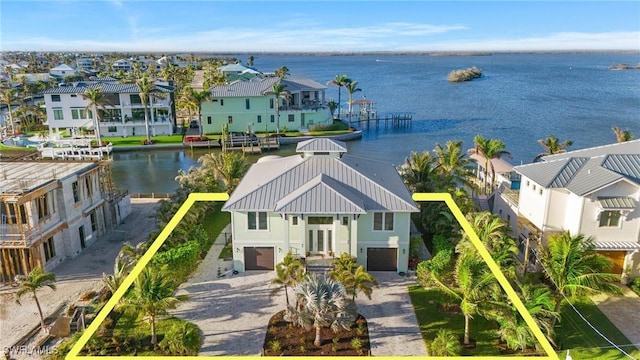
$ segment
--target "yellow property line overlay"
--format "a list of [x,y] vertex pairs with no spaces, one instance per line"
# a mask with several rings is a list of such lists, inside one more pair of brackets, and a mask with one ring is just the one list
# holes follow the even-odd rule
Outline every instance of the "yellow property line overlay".
[[[182,205],[151,245],[148,250],[139,260],[137,264],[105,305],[69,352],[65,359],[70,360],[89,358],[93,356],[80,356],[79,354],[107,316],[112,310],[161,246],[196,201],[218,201],[222,202],[228,200],[228,193],[192,193]],[[517,295],[498,266],[493,260],[449,193],[415,193],[412,198],[418,202],[424,201],[429,202],[445,202],[473,244],[487,264],[498,281],[545,351],[547,356],[534,357],[538,359],[549,359],[558,360],[558,356]],[[521,356],[483,356],[475,358],[487,360],[497,359],[521,358]],[[141,357],[127,356],[100,356],[101,359],[138,359]],[[175,359],[175,356],[146,356],[145,359]],[[191,356],[184,356],[185,359],[201,359],[205,357]],[[446,359],[455,359],[464,360],[470,357],[446,357]],[[402,359],[405,357],[377,357],[383,359]],[[215,356],[215,358],[224,358],[233,359],[237,356]],[[445,357],[429,357],[439,359],[445,359]]]

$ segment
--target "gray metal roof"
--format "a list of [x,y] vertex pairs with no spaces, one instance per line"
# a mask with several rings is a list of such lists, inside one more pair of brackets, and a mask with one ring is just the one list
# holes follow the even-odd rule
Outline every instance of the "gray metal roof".
[[545,161],[550,161],[575,157],[594,157],[615,154],[627,154],[640,153],[640,139],[633,140],[621,143],[617,143],[594,147],[584,149],[574,150],[564,153],[545,156],[541,159]]
[[282,79],[275,77],[269,77],[263,78],[255,77],[249,80],[237,80],[229,84],[210,87],[212,97],[262,97],[272,92],[274,84],[279,83],[286,85],[285,90],[292,92],[321,90],[325,90],[326,86],[320,84],[310,79]]
[[595,250],[604,250],[625,251],[640,250],[640,243],[628,241],[595,241]]
[[[601,188],[622,180],[629,181],[640,185],[640,142],[636,141],[582,150],[551,156],[544,157],[542,162],[518,166],[513,169],[538,184],[546,188],[564,188],[578,195],[583,196]],[[565,156],[570,153],[576,156]],[[605,152],[611,150],[611,155]]]
[[[139,87],[135,84],[121,84],[110,81],[103,82],[99,81],[85,81],[76,83],[75,86],[66,86],[48,89],[41,92],[44,94],[83,94],[87,89],[94,88],[100,88],[103,93],[112,93],[116,94],[123,93],[131,93],[136,94],[140,92]],[[167,93],[173,91],[171,87],[155,85],[156,90]]]
[[271,211],[317,213],[356,213],[375,211],[417,212],[418,210],[400,176],[392,165],[373,160],[346,155],[341,157],[313,156],[304,157],[297,155],[281,158],[272,158],[253,165],[222,208],[227,211]]
[[298,213],[302,214],[313,213],[340,213],[359,214],[366,213],[364,201],[351,191],[334,179],[324,174],[320,174],[289,194],[277,201],[274,211],[285,213]]
[[299,142],[296,148],[296,152],[347,152],[346,143],[341,141],[320,137],[322,138],[315,138]]
[[629,197],[598,197],[598,201],[603,209],[634,209],[636,206],[636,202],[633,198]]

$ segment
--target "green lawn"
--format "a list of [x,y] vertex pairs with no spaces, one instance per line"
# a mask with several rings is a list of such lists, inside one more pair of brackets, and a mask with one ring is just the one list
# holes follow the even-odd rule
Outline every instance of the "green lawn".
[[[456,302],[443,291],[436,289],[425,289],[420,286],[410,286],[409,293],[423,338],[428,347],[440,329],[451,329],[457,336],[462,337],[464,333],[464,317],[460,314],[445,314],[438,309],[439,304],[450,302]],[[470,330],[471,338],[476,340],[476,349],[463,349],[462,355],[485,356],[493,356],[502,355],[497,346],[499,337],[496,330],[498,328],[497,324],[486,320],[480,316],[476,316],[470,323]]]
[[[557,337],[559,340],[559,346],[563,349],[570,349],[570,353],[574,360],[583,359],[619,359],[624,358],[623,354],[614,348],[601,337],[582,320],[576,312],[565,302],[561,309],[561,323],[556,327]],[[618,330],[590,299],[584,297],[570,300],[583,316],[602,333],[613,342],[620,345],[629,344],[629,340]],[[633,346],[621,347],[637,358],[640,358],[640,351]],[[559,354],[564,356],[567,351],[560,351]],[[605,347],[605,349],[593,349],[593,348]]]
[[[131,137],[103,137],[101,141],[107,142],[111,142],[115,146],[138,146],[142,144],[142,141],[146,139],[146,136],[133,136]],[[157,144],[182,144],[182,135],[176,134],[178,135],[161,135],[152,137],[152,140]]]
[[[556,337],[562,350],[557,353],[562,360],[566,354],[566,349],[570,349],[570,354],[574,360],[583,359],[621,359],[626,358],[621,352],[613,348],[582,320],[566,302],[561,309],[562,320],[556,327]],[[444,314],[438,308],[438,304],[454,301],[446,293],[437,289],[425,289],[420,286],[410,286],[409,293],[423,337],[428,346],[436,335],[438,330],[444,328],[454,331],[458,336],[462,336],[464,327],[464,320],[461,314]],[[464,350],[462,355],[488,356],[501,355],[496,345],[498,344],[497,325],[477,315],[471,322],[471,337],[477,340],[477,347],[472,350]],[[620,345],[629,344],[629,340],[624,336],[588,298],[578,298],[571,300],[577,309],[595,326],[613,342]],[[636,358],[640,358],[640,351],[631,346],[627,346],[622,348]]]

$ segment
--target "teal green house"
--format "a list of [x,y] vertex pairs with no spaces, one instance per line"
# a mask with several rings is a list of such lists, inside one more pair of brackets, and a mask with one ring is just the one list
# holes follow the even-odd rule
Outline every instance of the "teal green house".
[[[202,104],[202,125],[204,134],[215,133],[221,133],[223,125],[228,125],[228,132],[276,132],[277,128],[291,130],[309,129],[315,126],[332,124],[332,116],[325,100],[325,92],[327,87],[310,79],[295,79],[272,77],[255,77],[249,80],[237,80],[226,85],[215,86],[211,88],[211,100]],[[273,92],[274,84],[283,84],[288,96],[278,96]]]

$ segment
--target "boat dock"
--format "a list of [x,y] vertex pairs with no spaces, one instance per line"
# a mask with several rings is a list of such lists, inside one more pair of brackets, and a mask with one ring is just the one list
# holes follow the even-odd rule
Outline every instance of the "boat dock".
[[409,127],[412,125],[412,115],[408,114],[397,115],[393,115],[389,117],[379,118],[380,117],[370,118],[361,118],[349,119],[348,123],[351,125],[355,124],[363,129],[367,129],[371,128],[372,124],[377,128],[379,128],[382,122],[386,129],[390,125],[392,128]]
[[39,149],[41,158],[50,159],[75,160],[101,160],[109,156],[113,150],[112,145],[110,142],[107,146],[99,147],[83,147],[79,146],[63,147],[58,148],[54,147],[40,147]]
[[276,150],[280,148],[280,143],[277,138],[269,137],[265,138],[259,138],[257,144],[253,143],[244,143],[240,145],[232,146],[227,145],[222,147],[222,151],[241,151],[246,154],[260,154],[264,150],[270,150],[274,149]]

